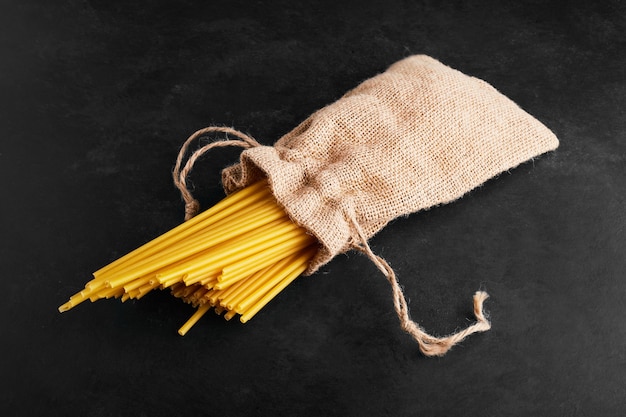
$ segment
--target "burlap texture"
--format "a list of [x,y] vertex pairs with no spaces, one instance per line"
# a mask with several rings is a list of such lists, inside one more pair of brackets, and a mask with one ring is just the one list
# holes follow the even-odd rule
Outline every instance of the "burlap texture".
[[420,55],[404,59],[391,66],[387,71],[364,82],[334,103],[317,111],[272,146],[258,146],[243,151],[239,163],[224,170],[222,174],[224,188],[229,194],[262,178],[267,178],[274,195],[295,222],[304,227],[320,241],[322,247],[306,273],[312,273],[336,255],[349,249],[358,240],[352,221],[356,221],[368,239],[394,218],[455,200],[494,176],[534,157],[558,147],[558,140],[551,131],[487,83],[446,66],[431,57]]

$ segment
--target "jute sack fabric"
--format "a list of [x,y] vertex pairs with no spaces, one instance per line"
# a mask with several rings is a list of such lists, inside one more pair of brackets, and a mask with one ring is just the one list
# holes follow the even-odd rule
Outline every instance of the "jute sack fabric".
[[498,174],[558,146],[558,140],[552,132],[487,83],[450,68],[430,57],[421,55],[407,58],[391,66],[387,71],[364,82],[334,103],[316,112],[270,147],[260,146],[243,151],[240,163],[223,171],[222,180],[227,193],[233,192],[263,178],[267,178],[276,198],[294,220],[313,234],[323,245],[307,273],[312,273],[336,255],[350,249],[350,242],[357,240],[351,218],[359,225],[368,239],[394,218],[453,201]]
[[426,355],[441,355],[470,333],[487,330],[490,326],[482,311],[482,304],[487,295],[480,291],[473,297],[477,323],[460,332],[443,338],[430,336],[409,318],[407,303],[393,271],[386,262],[371,251],[367,240],[394,218],[453,201],[496,175],[558,146],[558,140],[550,130],[484,81],[461,73],[428,56],[418,55],[398,61],[385,72],[367,80],[332,104],[317,111],[272,146],[263,146],[249,137],[231,129],[208,129],[234,134],[240,139],[229,143],[249,148],[242,152],[239,163],[223,170],[222,181],[227,194],[266,178],[277,200],[296,223],[305,228],[320,241],[320,249],[306,272],[311,274],[335,256],[350,249],[363,251],[386,276],[392,286],[395,307],[403,328],[417,340]]

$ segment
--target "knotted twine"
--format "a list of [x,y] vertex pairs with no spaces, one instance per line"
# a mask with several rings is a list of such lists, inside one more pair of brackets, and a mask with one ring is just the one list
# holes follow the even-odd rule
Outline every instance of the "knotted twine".
[[[453,201],[491,178],[528,160],[558,147],[558,140],[550,130],[484,81],[468,76],[424,55],[418,55],[399,61],[383,73],[365,81],[336,102],[317,111],[272,146],[264,146],[248,135],[230,128],[213,126],[194,132],[182,146],[172,174],[185,202],[186,220],[196,214],[200,206],[187,189],[186,178],[198,158],[214,147],[235,146],[244,148],[239,163],[222,170],[222,183],[226,192],[231,193],[265,178],[276,199],[294,221],[318,239],[321,247],[304,274],[311,274],[338,254],[353,249],[364,253],[386,277],[392,288],[394,307],[403,329],[411,335],[426,356],[441,356],[471,333],[487,331],[491,326],[482,309],[488,293],[477,291],[473,298],[476,322],[464,329],[445,337],[431,336],[410,318],[407,302],[394,271],[385,260],[371,251],[368,240],[394,218]],[[238,138],[214,141],[193,152],[183,168],[182,161],[191,143],[205,134],[219,132]]]

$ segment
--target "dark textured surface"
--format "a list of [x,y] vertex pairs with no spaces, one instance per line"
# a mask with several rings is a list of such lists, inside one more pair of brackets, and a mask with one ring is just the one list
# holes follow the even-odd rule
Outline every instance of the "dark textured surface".
[[[0,256],[2,341],[0,415],[171,416],[309,415],[622,416],[626,409],[626,214],[626,76],[626,6],[623,1],[589,2],[452,2],[328,2],[297,6],[287,2],[137,2],[13,0],[0,5],[0,169],[1,179]],[[184,339],[175,332],[193,310],[162,292],[135,302],[99,301],[59,315],[55,309],[88,280],[92,271],[182,221],[181,202],[169,175],[180,143],[195,129],[211,124],[232,125],[269,145],[314,111],[399,59],[414,53],[426,53],[464,72],[486,80],[552,129],[562,142],[559,150],[504,174],[455,203],[395,221],[372,240],[372,248],[391,262],[411,300],[411,315],[432,333],[444,334],[469,323],[472,292],[481,287],[492,295],[486,306],[494,322],[492,331],[472,337],[441,359],[426,359],[398,326],[386,281],[364,257],[354,254],[338,257],[314,276],[300,279],[246,326],[209,314]],[[221,198],[219,170],[236,159],[236,151],[218,151],[202,161],[192,179],[204,208]]]

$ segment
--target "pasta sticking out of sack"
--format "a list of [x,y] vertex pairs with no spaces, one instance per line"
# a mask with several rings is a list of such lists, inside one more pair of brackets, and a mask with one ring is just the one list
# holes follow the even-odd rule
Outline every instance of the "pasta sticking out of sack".
[[[456,200],[494,176],[558,147],[558,140],[550,130],[487,83],[453,69],[428,56],[420,55],[402,59],[383,73],[367,80],[333,103],[317,111],[272,146],[263,146],[248,135],[227,127],[209,127],[195,132],[182,146],[174,171],[174,180],[186,203],[187,222],[95,273],[92,281],[59,309],[63,312],[83,301],[109,297],[140,298],[154,288],[171,288],[174,295],[196,306],[197,311],[178,333],[184,334],[211,307],[229,319],[238,314],[245,323],[300,274],[310,275],[339,254],[353,249],[364,253],[386,277],[392,288],[393,303],[403,329],[413,337],[425,355],[440,356],[468,335],[491,328],[482,308],[487,294],[479,290],[474,296],[475,324],[446,337],[431,336],[410,318],[407,304],[395,273],[385,260],[373,253],[367,241],[393,219]],[[222,170],[222,183],[228,196],[212,208],[196,216],[199,205],[187,189],[186,179],[197,159],[210,149],[223,146],[243,146],[239,163]],[[235,137],[210,143],[194,151],[182,166],[190,145],[201,136],[219,132]]]

